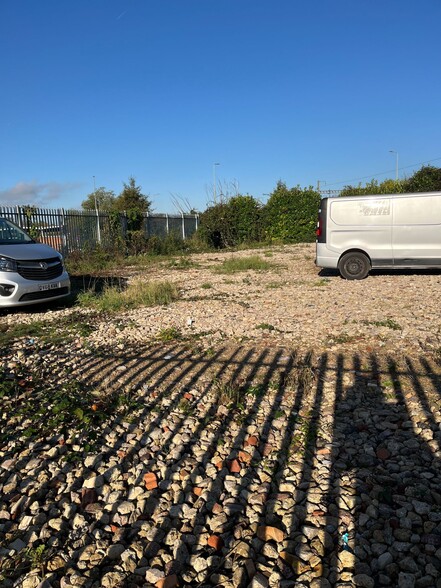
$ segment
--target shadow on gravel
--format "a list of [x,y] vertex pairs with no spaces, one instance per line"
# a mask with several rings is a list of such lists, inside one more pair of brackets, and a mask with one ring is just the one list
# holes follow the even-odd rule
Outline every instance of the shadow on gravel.
[[[273,587],[392,586],[421,588],[439,586],[441,573],[440,365],[430,357],[394,358],[384,355],[316,355],[279,348],[221,348],[206,354],[179,345],[87,356],[74,369],[75,376],[95,388],[122,390],[134,400],[131,415],[108,414],[93,452],[85,450],[76,438],[44,438],[30,444],[6,442],[0,448],[0,578],[4,587],[46,579],[50,586],[167,586]],[[19,420],[19,404],[9,418]]]

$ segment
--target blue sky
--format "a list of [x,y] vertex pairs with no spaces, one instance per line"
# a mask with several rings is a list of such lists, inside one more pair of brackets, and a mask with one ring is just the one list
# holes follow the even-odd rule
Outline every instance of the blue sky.
[[235,187],[264,201],[280,179],[290,185],[340,187],[346,182],[377,176],[379,180],[395,176],[395,149],[399,154],[400,175],[409,175],[425,161],[441,167],[441,52],[439,42],[440,0],[312,0],[308,2],[280,0],[0,0],[0,204],[34,203],[52,207],[76,208],[93,188],[93,182],[119,193],[131,174],[151,197],[156,212],[174,212],[173,196],[203,210],[212,197],[213,165],[216,161],[216,177],[227,192]]

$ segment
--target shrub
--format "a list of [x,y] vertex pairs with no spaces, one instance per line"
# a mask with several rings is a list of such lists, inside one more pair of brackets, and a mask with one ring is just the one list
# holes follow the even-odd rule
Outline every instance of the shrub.
[[406,181],[406,192],[413,192],[441,191],[441,168],[436,167],[428,165],[430,166],[423,166],[408,179]]
[[261,217],[261,204],[250,195],[239,195],[231,198],[225,202],[210,207],[201,215],[200,220],[199,237],[207,244],[212,247],[219,248],[236,246],[243,243],[260,240],[262,236]]
[[380,183],[377,180],[373,179],[364,186],[361,185],[355,186],[348,185],[344,187],[339,196],[369,195],[376,194],[389,194],[402,193],[406,191],[406,186],[404,181],[400,180],[387,179]]
[[282,182],[278,182],[277,187],[271,195],[263,211],[265,234],[270,239],[285,242],[310,242],[315,240],[315,231],[320,200],[320,194],[311,188],[302,188],[298,186],[290,189]]

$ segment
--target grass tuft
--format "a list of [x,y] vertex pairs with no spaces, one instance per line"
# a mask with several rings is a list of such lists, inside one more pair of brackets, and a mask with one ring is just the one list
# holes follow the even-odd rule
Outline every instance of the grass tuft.
[[107,287],[100,293],[89,291],[78,294],[78,304],[82,307],[91,307],[104,312],[114,312],[123,310],[127,310],[143,306],[152,306],[169,304],[178,298],[178,290],[175,284],[168,282],[137,282],[128,286],[127,290],[122,290],[117,287]]
[[248,256],[250,257],[233,258],[226,260],[218,267],[214,270],[216,273],[229,274],[251,270],[258,271],[266,271],[275,267],[274,265],[258,256]]

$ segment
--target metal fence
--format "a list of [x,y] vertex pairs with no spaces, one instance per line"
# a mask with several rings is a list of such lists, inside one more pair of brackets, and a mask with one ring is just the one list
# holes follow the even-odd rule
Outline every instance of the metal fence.
[[[129,219],[124,213],[114,214],[98,211],[71,210],[38,208],[31,206],[0,206],[0,216],[9,219],[25,230],[36,240],[46,243],[64,255],[77,251],[83,251],[90,250],[98,246],[110,247],[120,240],[126,241],[128,235]],[[184,214],[174,215],[145,213],[142,219],[142,232],[146,238],[154,236],[162,238],[171,235],[184,239],[191,237],[198,228],[199,219],[197,214]]]

